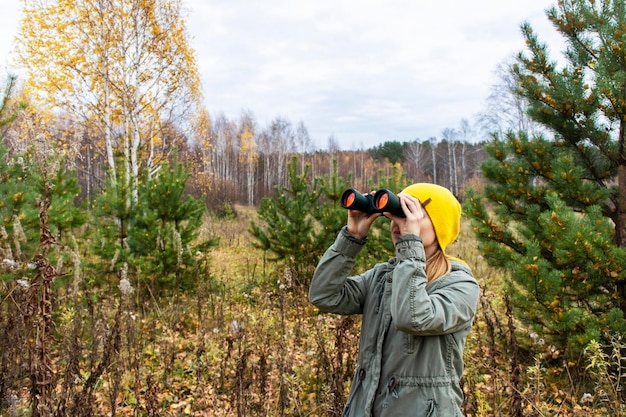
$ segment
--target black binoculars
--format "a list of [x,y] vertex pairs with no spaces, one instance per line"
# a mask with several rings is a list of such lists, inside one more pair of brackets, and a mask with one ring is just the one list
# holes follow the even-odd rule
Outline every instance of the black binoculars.
[[388,212],[400,217],[405,217],[398,196],[386,189],[380,189],[373,194],[368,194],[364,195],[351,187],[343,192],[341,199],[341,203],[343,208],[351,210],[357,210],[366,213],[377,213]]

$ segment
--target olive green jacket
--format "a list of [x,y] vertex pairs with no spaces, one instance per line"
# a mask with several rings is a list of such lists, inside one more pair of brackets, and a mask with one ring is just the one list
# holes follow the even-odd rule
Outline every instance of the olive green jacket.
[[451,272],[427,285],[424,248],[419,237],[413,235],[401,236],[396,245],[396,256],[385,263],[378,264],[361,275],[350,276],[357,255],[366,241],[353,238],[344,226],[333,245],[325,252],[316,268],[309,291],[309,300],[322,311],[345,315],[362,314],[361,332],[357,367],[343,416],[354,417],[442,416],[447,417],[462,416],[463,393],[460,384],[463,367],[463,351],[466,337],[471,329],[479,297],[479,286],[466,263],[453,260]]

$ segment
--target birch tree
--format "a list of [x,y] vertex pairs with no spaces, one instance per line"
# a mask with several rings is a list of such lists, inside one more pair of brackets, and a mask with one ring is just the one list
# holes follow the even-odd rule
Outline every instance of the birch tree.
[[277,185],[283,186],[287,184],[287,176],[286,167],[289,154],[295,152],[295,134],[291,122],[284,118],[278,117],[272,121],[268,127],[263,130],[259,136],[259,148],[264,160],[264,177],[263,182],[265,189],[270,189]]
[[237,175],[237,160],[236,156],[239,152],[239,148],[238,127],[236,122],[227,118],[222,112],[216,119],[213,127],[212,134],[214,141],[214,146],[212,150],[212,160],[211,165],[213,169],[215,177],[227,182],[236,181]]
[[454,195],[458,195],[458,183],[456,151],[456,142],[458,133],[455,129],[447,128],[442,132],[442,137],[447,146],[447,155],[448,161],[447,165],[449,186],[452,191]]
[[425,150],[423,144],[416,140],[407,144],[404,150],[404,158],[406,162],[408,172],[410,177],[411,177],[416,181],[425,176],[423,164],[424,158],[425,160],[424,153]]
[[239,163],[242,168],[246,193],[246,200],[248,205],[253,205],[255,200],[256,180],[256,168],[259,157],[257,151],[257,145],[255,141],[255,124],[254,120],[250,114],[244,114],[241,119],[239,133],[240,146],[239,157]]
[[437,172],[437,157],[436,153],[437,147],[437,138],[432,136],[429,140],[431,152],[432,172],[433,176],[432,181],[433,183],[438,184],[437,179],[438,181]]
[[[70,114],[78,120],[97,126],[99,137],[103,139],[98,151],[105,153],[110,175],[115,183],[117,171],[124,173],[131,184],[135,182],[139,172],[145,167],[151,174],[164,158],[167,148],[162,132],[165,125],[176,125],[184,132],[187,128],[187,122],[200,106],[200,81],[193,51],[188,45],[185,21],[181,15],[181,0],[23,0],[24,10],[17,45],[17,56],[26,73],[26,87],[38,106],[46,110]],[[118,154],[124,165],[123,170],[116,169]]]
[[314,149],[314,145],[312,140],[309,134],[308,130],[302,121],[298,123],[295,136],[295,146],[300,156],[301,172],[303,172],[306,164],[306,154],[312,152]]
[[502,137],[509,131],[523,131],[531,133],[539,133],[541,130],[541,126],[530,118],[526,111],[528,104],[528,100],[524,97],[516,93],[517,85],[512,73],[511,69],[515,62],[512,57],[508,60],[500,63],[495,69],[494,74],[497,78],[496,83],[491,86],[489,95],[487,99],[485,111],[479,114],[478,119],[481,129],[488,134],[492,134],[496,133]]

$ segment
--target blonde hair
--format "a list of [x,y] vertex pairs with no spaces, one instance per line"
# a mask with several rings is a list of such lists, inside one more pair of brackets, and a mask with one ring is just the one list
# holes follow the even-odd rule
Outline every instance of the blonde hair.
[[439,247],[436,252],[427,259],[426,264],[426,269],[427,283],[431,282],[450,272],[452,267],[449,259],[440,247]]

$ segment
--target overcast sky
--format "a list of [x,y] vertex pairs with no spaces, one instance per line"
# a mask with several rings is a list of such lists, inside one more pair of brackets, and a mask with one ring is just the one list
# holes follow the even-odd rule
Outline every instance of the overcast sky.
[[[271,0],[260,2],[249,0],[183,0],[191,45],[195,50],[202,80],[206,107],[214,118],[220,113],[237,120],[244,110],[251,112],[261,129],[280,116],[296,125],[302,120],[318,147],[325,148],[331,135],[345,149],[367,148],[391,140],[405,141],[438,137],[445,128],[458,128],[462,119],[474,120],[477,113],[483,111],[490,87],[498,80],[494,74],[497,65],[525,48],[519,27],[523,21],[529,21],[540,38],[552,45],[560,39],[545,16],[545,10],[555,4],[557,0],[449,0],[427,1],[405,0]],[[12,44],[21,16],[21,1],[4,1],[0,15],[0,63],[3,75],[7,71]]]

